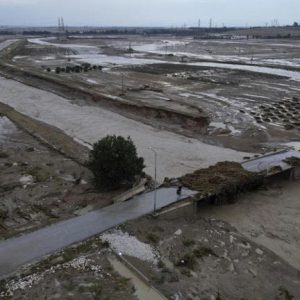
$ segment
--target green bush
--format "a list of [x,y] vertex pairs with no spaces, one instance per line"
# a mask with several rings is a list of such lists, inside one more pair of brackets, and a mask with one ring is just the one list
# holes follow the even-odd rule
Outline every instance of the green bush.
[[196,242],[193,240],[186,239],[188,240],[183,240],[183,244],[185,247],[189,247],[194,246]]
[[28,171],[28,174],[34,177],[37,182],[45,182],[49,180],[51,176],[50,177],[50,173],[44,168],[39,166],[32,168]]
[[217,256],[213,250],[209,248],[205,247],[200,247],[196,249],[193,252],[194,256],[198,258],[202,258],[210,255],[213,256]]
[[0,151],[0,159],[4,158],[8,158],[9,156],[7,153]]
[[124,184],[131,184],[135,181],[135,176],[142,175],[144,167],[144,158],[138,157],[136,148],[130,137],[126,139],[120,136],[112,136],[107,136],[93,145],[93,148],[90,153],[87,165],[94,175],[94,182],[96,187],[103,190],[112,190],[120,188]]
[[158,244],[159,240],[159,238],[156,234],[150,233],[147,235],[147,240],[153,244]]
[[0,209],[0,220],[6,220],[4,219],[8,218],[8,211],[3,209]]

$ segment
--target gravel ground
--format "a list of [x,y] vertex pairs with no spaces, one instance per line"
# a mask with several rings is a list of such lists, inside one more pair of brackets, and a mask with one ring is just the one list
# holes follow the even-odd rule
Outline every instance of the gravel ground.
[[157,254],[149,244],[146,244],[138,240],[135,236],[130,236],[126,231],[125,233],[119,230],[114,230],[114,231],[101,235],[100,238],[110,243],[111,248],[117,253],[121,255],[127,255],[138,258],[145,261],[155,264],[157,264],[158,259],[157,258]]

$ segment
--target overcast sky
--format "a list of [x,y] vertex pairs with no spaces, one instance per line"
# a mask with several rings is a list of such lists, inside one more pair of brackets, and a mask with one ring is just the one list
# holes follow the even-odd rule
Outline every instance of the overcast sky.
[[40,25],[45,26],[57,24],[57,17],[62,16],[64,17],[66,25],[125,26],[181,26],[185,24],[188,26],[196,26],[200,18],[202,26],[207,26],[211,17],[214,24],[220,26],[224,24],[227,26],[236,25],[240,26],[251,25],[260,25],[271,24],[272,20],[277,19],[280,24],[290,24],[294,21],[300,22],[300,0],[106,0],[0,0],[0,25]]

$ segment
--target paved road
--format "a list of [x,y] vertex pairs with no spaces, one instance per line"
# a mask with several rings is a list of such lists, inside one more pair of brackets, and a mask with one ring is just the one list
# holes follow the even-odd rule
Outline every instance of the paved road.
[[[141,195],[129,201],[112,205],[100,210],[91,212],[85,215],[60,222],[25,235],[0,242],[0,278],[4,277],[15,271],[21,266],[39,259],[46,255],[83,240],[103,232],[108,229],[125,222],[142,216],[152,212],[154,205],[154,192],[149,192]],[[176,188],[162,188],[157,191],[157,208],[163,208],[173,203],[177,202],[176,192]],[[196,193],[183,188],[181,200]]]
[[241,164],[247,170],[251,172],[256,172],[267,171],[276,166],[281,166],[282,170],[287,170],[291,168],[291,166],[283,162],[286,159],[290,157],[299,157],[300,159],[300,153],[299,151],[291,150],[287,150],[289,151],[284,151],[267,155],[256,159],[250,160]]

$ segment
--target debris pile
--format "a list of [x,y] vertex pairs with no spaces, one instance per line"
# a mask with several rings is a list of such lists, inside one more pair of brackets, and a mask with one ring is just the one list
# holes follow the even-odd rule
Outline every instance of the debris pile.
[[103,233],[100,237],[103,241],[107,241],[110,245],[113,250],[120,255],[127,255],[138,258],[138,259],[149,262],[155,265],[158,263],[158,255],[152,247],[151,245],[142,242],[138,240],[135,236],[131,236],[127,233],[120,230],[115,230],[108,233]]
[[300,165],[300,158],[296,157],[290,157],[285,160],[283,161],[286,163],[294,167],[299,167]]
[[239,163],[233,162],[221,162],[208,168],[198,170],[191,174],[188,174],[179,179],[182,185],[199,192],[200,198],[205,197],[213,202],[218,202],[224,200],[228,202],[232,202],[236,195],[240,192],[256,188],[263,183],[263,176],[259,174],[246,171]]

